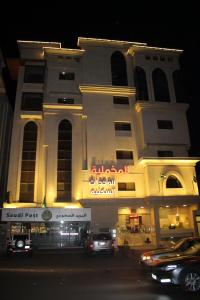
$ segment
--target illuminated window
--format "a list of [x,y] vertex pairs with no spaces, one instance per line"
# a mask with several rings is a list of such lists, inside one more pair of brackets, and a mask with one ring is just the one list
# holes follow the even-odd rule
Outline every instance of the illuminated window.
[[75,80],[75,74],[71,72],[67,72],[63,71],[64,72],[60,72],[59,75],[59,79],[62,80]]
[[24,83],[43,83],[44,81],[44,70],[45,72],[44,66],[38,65],[27,65],[26,67],[25,65],[24,79]]
[[182,188],[182,184],[180,182],[177,178],[178,177],[176,177],[172,175],[170,175],[167,179],[166,184],[166,188]]
[[131,151],[121,150],[117,150],[116,153],[116,158],[119,159],[123,159],[132,160],[133,158],[133,152]]
[[24,128],[24,136],[23,140],[22,157],[21,171],[20,186],[20,190],[19,201],[22,202],[33,202],[34,200],[34,193],[35,171],[36,155],[37,137],[37,125],[33,122],[31,121],[26,124]]
[[161,69],[158,68],[153,71],[152,76],[154,91],[155,101],[164,102],[170,102],[170,98],[168,86],[167,78],[165,74]]
[[145,101],[149,99],[148,96],[148,91],[146,78],[146,74],[143,68],[136,66],[134,72],[134,80],[136,88],[136,99],[139,100],[145,100]]
[[114,104],[125,105],[129,105],[129,98],[128,97],[114,96],[113,98],[113,102]]
[[131,124],[127,122],[115,122],[115,130],[118,131],[131,131]]
[[34,93],[24,92],[22,95],[22,97],[21,110],[32,111],[41,111],[42,109],[43,98],[43,94],[41,93]]
[[173,157],[174,155],[173,156],[173,151],[168,151],[164,150],[166,151],[159,150],[161,151],[157,151],[158,157]]
[[60,122],[58,132],[58,153],[57,157],[58,161],[57,166],[57,202],[70,202],[71,200],[71,183],[72,173],[71,175],[72,167],[72,128],[71,124],[68,120],[64,120]]
[[126,66],[126,62],[125,58],[121,52],[117,51],[113,53],[111,57],[111,65],[112,81],[112,85],[117,86],[126,86],[128,85],[127,74]]
[[118,191],[135,191],[135,182],[124,182],[126,183],[122,182],[119,182],[118,185]]
[[74,104],[74,99],[70,98],[58,98],[58,103],[69,104]]
[[157,120],[157,123],[158,129],[173,129],[173,124],[171,120]]

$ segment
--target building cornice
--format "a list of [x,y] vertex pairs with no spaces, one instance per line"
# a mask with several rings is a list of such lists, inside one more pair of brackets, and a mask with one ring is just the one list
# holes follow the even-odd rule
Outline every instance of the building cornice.
[[116,86],[97,85],[96,85],[80,85],[79,88],[82,94],[83,93],[101,94],[109,94],[119,96],[131,96],[135,95],[136,90],[132,87]]
[[169,48],[153,47],[145,45],[132,45],[128,50],[127,54],[128,54],[134,55],[134,53],[141,52],[145,53],[149,52],[152,53],[156,53],[154,52],[165,54],[163,53],[170,54],[174,54],[179,55],[184,51],[181,49],[171,49]]
[[56,110],[54,109],[59,110],[82,110],[83,108],[83,106],[79,104],[80,105],[74,104],[65,104],[55,103],[57,104],[49,103],[43,103],[43,109],[48,110],[48,109],[53,110],[51,109]]
[[78,57],[82,56],[85,52],[85,50],[75,49],[62,48],[50,47],[43,47],[44,52],[45,54],[62,55],[74,56]]
[[77,45],[80,46],[88,45],[92,46],[96,46],[119,47],[125,47],[125,48],[129,47],[133,45],[147,45],[146,43],[134,42],[124,41],[116,40],[104,39],[88,38],[82,37],[78,37],[78,40]]
[[193,166],[193,168],[196,164],[196,163],[200,161],[200,157],[142,157],[138,160],[138,164],[145,166],[156,165],[158,166],[163,165],[161,166],[168,165],[176,165]]
[[152,110],[150,109],[157,110],[161,110],[165,111],[174,110],[180,111],[181,110],[186,112],[189,107],[190,106],[186,103],[179,103],[165,102],[161,102],[143,101],[138,101],[135,105],[135,111],[138,112],[142,111],[143,110]]

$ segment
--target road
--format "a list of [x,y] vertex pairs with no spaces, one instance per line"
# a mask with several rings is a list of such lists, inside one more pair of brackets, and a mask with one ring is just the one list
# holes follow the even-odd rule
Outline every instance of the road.
[[179,287],[169,286],[162,286],[152,281],[150,275],[145,273],[141,266],[138,263],[138,252],[126,253],[117,253],[114,257],[107,255],[100,255],[93,257],[88,257],[79,252],[53,251],[40,251],[31,258],[22,256],[16,256],[9,259],[2,255],[0,257],[0,300],[14,299],[18,300],[59,300],[63,299],[78,300],[132,300],[184,300],[190,297],[190,300],[199,298],[199,294],[188,294],[181,291]]

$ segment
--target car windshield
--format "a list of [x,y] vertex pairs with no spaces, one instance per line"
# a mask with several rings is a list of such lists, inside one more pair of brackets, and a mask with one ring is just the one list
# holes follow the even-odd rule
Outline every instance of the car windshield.
[[94,234],[93,236],[93,240],[111,240],[111,235],[109,234]]
[[196,244],[192,246],[183,252],[184,255],[200,255],[200,243],[198,244]]

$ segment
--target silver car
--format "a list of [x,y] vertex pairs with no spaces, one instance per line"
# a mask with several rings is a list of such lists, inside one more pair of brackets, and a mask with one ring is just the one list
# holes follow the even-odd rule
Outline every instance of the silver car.
[[87,239],[85,243],[85,247],[86,253],[90,254],[102,252],[106,252],[112,254],[114,254],[114,241],[112,238],[111,234],[107,233],[92,233]]

